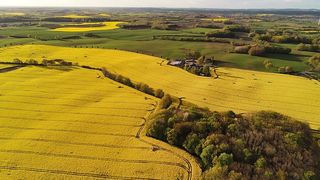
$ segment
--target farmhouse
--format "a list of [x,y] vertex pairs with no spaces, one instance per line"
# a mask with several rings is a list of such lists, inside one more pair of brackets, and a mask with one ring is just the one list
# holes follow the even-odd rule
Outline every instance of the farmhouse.
[[213,65],[213,58],[207,59],[203,56],[197,60],[195,59],[187,59],[181,60],[181,59],[170,61],[168,64],[172,66],[176,66],[177,67],[182,68],[194,74],[201,76],[211,76],[210,69]]
[[173,66],[182,67],[180,68],[184,67],[185,63],[185,61],[181,60],[176,60],[168,62],[169,65]]

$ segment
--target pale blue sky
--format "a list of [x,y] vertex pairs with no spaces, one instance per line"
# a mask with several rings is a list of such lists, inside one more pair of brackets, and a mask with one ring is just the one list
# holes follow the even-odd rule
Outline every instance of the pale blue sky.
[[320,9],[320,0],[0,0],[0,6],[87,6],[110,7],[170,7],[174,8],[178,7],[185,8],[311,8]]

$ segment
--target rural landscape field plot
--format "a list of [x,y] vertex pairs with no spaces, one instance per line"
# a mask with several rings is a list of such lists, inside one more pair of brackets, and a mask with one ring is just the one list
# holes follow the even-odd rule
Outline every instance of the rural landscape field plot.
[[0,179],[17,179],[21,178],[44,179],[64,179],[68,178],[81,179],[97,179],[101,178],[114,179],[171,179],[182,178],[186,179],[188,175],[186,162],[173,154],[162,150],[154,150],[152,145],[139,140],[136,136],[145,123],[145,117],[155,108],[156,100],[144,94],[102,77],[102,74],[97,71],[73,68],[60,70],[56,68],[27,66],[13,71],[0,74]]
[[[64,27],[53,29],[53,31],[68,32],[79,32],[96,31],[102,31],[115,29],[119,28],[118,24],[124,23],[122,22],[106,22],[102,23],[88,23],[77,24],[73,24],[72,23],[73,27]],[[93,25],[99,25],[101,24],[101,26],[94,27],[95,26]],[[94,26],[92,27],[89,26]]]
[[61,58],[68,61],[78,62],[82,65],[87,65],[95,67],[105,67],[109,70],[130,78],[137,82],[143,82],[154,88],[158,88],[162,89],[166,92],[179,97],[184,97],[186,100],[201,106],[220,111],[233,110],[239,113],[263,110],[273,110],[293,117],[299,120],[310,122],[311,127],[316,128],[320,127],[319,117],[320,109],[319,103],[320,91],[320,83],[314,80],[309,80],[305,78],[287,75],[260,72],[227,68],[219,68],[218,73],[221,77],[217,79],[196,76],[178,68],[166,65],[163,59],[124,51],[96,49],[72,48],[50,46],[32,45],[25,45],[0,49],[0,55],[7,59],[19,58],[25,60],[32,58],[40,61],[43,57],[50,59]]

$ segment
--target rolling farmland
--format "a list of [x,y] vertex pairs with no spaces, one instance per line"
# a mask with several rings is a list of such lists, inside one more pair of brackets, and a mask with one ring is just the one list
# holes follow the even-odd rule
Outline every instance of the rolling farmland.
[[190,162],[170,147],[155,147],[150,139],[146,138],[142,132],[147,115],[151,113],[157,102],[154,98],[105,78],[97,71],[75,68],[65,69],[29,66],[4,73],[0,73],[0,160],[0,179],[9,179],[27,178],[38,179],[98,179],[102,178],[113,179],[174,179],[179,178],[188,179],[194,176]]
[[222,76],[218,79],[199,77],[177,68],[166,65],[163,59],[153,57],[129,52],[115,50],[71,48],[39,45],[27,45],[25,46],[18,46],[0,49],[0,54],[4,59],[11,60],[15,58],[26,60],[31,58],[40,60],[44,57],[48,59],[60,58],[69,61],[77,62],[81,65],[87,65],[95,67],[105,67],[109,70],[130,78],[134,81],[139,82],[143,82],[154,88],[160,88],[173,95],[180,97],[184,97],[186,101],[194,103],[203,107],[208,107],[212,110],[224,111],[230,109],[240,113],[263,110],[273,110],[293,117],[299,120],[308,121],[313,128],[320,128],[319,118],[320,110],[319,104],[320,90],[320,83],[316,81],[304,78],[287,75],[260,72],[227,68],[219,68],[218,73]]
[[89,179],[154,180],[303,179],[307,180],[320,179],[320,12],[315,3],[265,4],[273,7],[267,8],[255,0],[234,10],[233,4],[190,1],[186,2],[137,2],[124,0],[115,2],[75,1],[55,2],[28,0],[0,2],[0,180],[45,179],[85,180]]

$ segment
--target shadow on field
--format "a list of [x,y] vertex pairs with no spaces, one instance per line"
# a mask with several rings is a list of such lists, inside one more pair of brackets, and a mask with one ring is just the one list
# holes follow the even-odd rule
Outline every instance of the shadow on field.
[[12,71],[19,69],[26,66],[21,65],[17,65],[19,66],[14,66],[0,69],[0,73],[4,73]]
[[217,73],[221,76],[223,76],[237,79],[245,79],[243,77],[235,76],[230,74],[230,73],[221,72]]
[[219,60],[214,60],[214,65],[222,67],[234,67],[234,63],[232,62],[225,61]]
[[281,60],[291,61],[300,62],[304,60],[303,58],[308,58],[311,56],[296,54],[287,54],[289,55],[285,54],[267,54],[265,57]]

